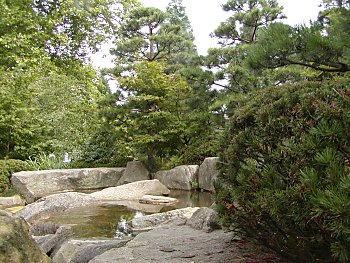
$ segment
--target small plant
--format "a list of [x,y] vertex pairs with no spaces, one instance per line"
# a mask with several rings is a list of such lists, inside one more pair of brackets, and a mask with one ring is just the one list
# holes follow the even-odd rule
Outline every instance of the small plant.
[[199,185],[198,182],[194,181],[189,182],[191,183],[191,188],[197,190],[195,189],[199,189]]
[[69,168],[71,164],[63,162],[63,158],[58,158],[54,156],[50,156],[44,153],[41,153],[33,157],[31,157],[26,161],[28,169],[31,170],[41,170],[58,169],[62,169]]

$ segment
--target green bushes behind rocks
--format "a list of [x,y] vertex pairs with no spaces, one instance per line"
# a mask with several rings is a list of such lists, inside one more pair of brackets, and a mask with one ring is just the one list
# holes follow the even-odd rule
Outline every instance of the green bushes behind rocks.
[[263,243],[296,262],[350,262],[350,110],[350,89],[348,80],[338,80],[331,82],[309,82],[266,89],[253,93],[237,103],[234,113],[230,121],[221,144],[222,148],[221,157],[222,164],[220,176],[216,186],[218,209],[222,222],[235,227],[246,236]]
[[9,159],[5,160],[0,160],[0,196],[10,188],[10,184],[9,180],[12,173],[22,171],[27,169],[27,162],[21,160],[13,159]]

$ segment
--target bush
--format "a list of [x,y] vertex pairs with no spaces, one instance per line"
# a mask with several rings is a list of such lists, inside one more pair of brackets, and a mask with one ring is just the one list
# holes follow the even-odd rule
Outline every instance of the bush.
[[26,170],[27,170],[27,165],[25,161],[13,159],[9,159],[7,160],[0,160],[0,195],[1,195],[8,190],[9,190],[10,186],[10,177],[12,173],[21,171]]
[[223,223],[234,227],[246,237],[260,242],[296,262],[350,262],[350,111],[350,90],[347,79],[324,83],[313,83],[309,82],[258,91],[237,102],[234,114],[231,118],[221,144],[222,149],[221,156],[222,162],[220,176],[216,185],[218,210]]
[[64,163],[62,158],[52,157],[44,153],[40,153],[36,155],[29,158],[26,162],[28,170],[34,171],[39,170],[62,169],[70,168],[70,163]]
[[80,158],[79,158],[73,162],[72,166],[77,167],[81,166],[90,167],[121,167],[125,166],[128,161],[133,160],[129,156],[132,152],[125,141],[123,141],[123,137],[119,138],[118,137],[119,134],[113,126],[108,124],[104,124],[94,133],[86,144],[82,145]]

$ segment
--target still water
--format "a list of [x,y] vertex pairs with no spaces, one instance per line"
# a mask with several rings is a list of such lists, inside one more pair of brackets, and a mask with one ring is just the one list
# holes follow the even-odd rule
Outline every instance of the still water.
[[159,212],[163,212],[175,209],[187,207],[210,207],[214,200],[213,195],[207,192],[192,192],[188,191],[172,190],[169,196],[176,198],[180,201],[174,206],[166,207],[151,205],[143,205],[136,202],[125,202],[125,204],[118,202],[118,204],[114,203],[108,203],[98,206],[79,207],[60,214],[53,215],[45,221],[57,224],[68,224],[72,226],[73,233],[76,238],[118,238],[123,236],[128,231],[126,222],[136,217]]

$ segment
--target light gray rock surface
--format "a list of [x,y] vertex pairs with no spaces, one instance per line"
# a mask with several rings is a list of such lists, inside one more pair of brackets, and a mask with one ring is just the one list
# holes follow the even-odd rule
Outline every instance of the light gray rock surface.
[[28,205],[21,210],[15,215],[22,217],[28,222],[32,222],[32,221],[47,217],[54,213],[62,212],[72,208],[91,205],[98,203],[97,199],[88,194],[79,193],[73,192],[65,193],[51,195],[40,199],[34,203]]
[[26,171],[14,173],[11,178],[11,182],[18,193],[25,198],[27,203],[31,203],[38,199],[52,194],[70,191],[78,191],[94,189],[98,189],[117,186],[120,179],[124,172],[125,168],[88,168],[84,169],[65,169],[53,170],[31,171]]
[[179,201],[175,198],[167,197],[163,196],[145,195],[140,199],[139,198],[139,202],[145,204],[163,205],[167,205],[167,206],[176,204]]
[[199,168],[198,177],[199,188],[207,191],[214,192],[215,192],[214,183],[214,181],[217,177],[219,173],[217,166],[219,159],[218,157],[208,157],[210,158],[206,158],[200,166]]
[[158,226],[163,223],[169,222],[171,220],[175,220],[182,219],[186,220],[190,218],[199,208],[197,207],[191,208],[193,207],[187,207],[189,208],[185,208],[173,210],[166,212],[149,215],[137,218],[134,218],[131,222],[131,227],[135,230],[142,230],[151,229]]
[[15,196],[7,197],[0,197],[0,208],[4,208],[16,206],[23,206],[25,204],[25,200],[18,195],[13,195]]
[[74,240],[76,239],[66,241],[60,248],[52,257],[54,263],[86,263],[90,262],[90,260],[112,248],[118,248],[126,244],[130,239],[127,238],[122,240],[118,239],[106,239],[84,240]]
[[0,210],[0,263],[30,263],[34,262],[41,263],[47,263],[51,262],[50,258],[44,253],[33,239],[29,234],[29,227],[27,223],[22,219],[13,217],[10,213]]
[[155,228],[148,232],[141,233],[123,247],[116,249],[112,249],[92,259],[90,263],[142,263],[148,262],[157,263],[189,263],[193,262],[210,263],[241,262],[248,262],[246,261],[230,261],[242,256],[240,253],[232,253],[232,248],[230,242],[232,238],[232,233],[226,233],[221,230],[214,231],[210,233],[206,233],[203,231],[194,229],[189,226],[173,224],[168,224]]
[[169,189],[157,180],[145,180],[143,181],[139,181],[127,184],[114,187],[107,188],[97,192],[90,194],[90,196],[99,200],[119,201],[126,200],[137,200],[141,199],[145,195],[167,195],[171,192]]
[[[22,217],[27,221],[31,222],[48,217],[52,214],[62,212],[76,207],[96,205],[108,202],[116,202],[131,201],[135,203],[139,203],[139,200],[145,195],[163,195],[169,194],[170,191],[162,184],[157,180],[145,180],[131,183],[115,187],[108,188],[89,194],[73,192],[54,194],[40,199],[35,202],[24,207],[23,209],[16,213],[17,216]],[[121,203],[119,204],[123,205],[125,204]]]
[[155,179],[157,179],[166,186],[170,189],[186,190],[190,190],[194,189],[198,187],[198,174],[199,166],[197,165],[182,165],[174,168],[170,170],[166,170],[158,171],[154,176]]
[[38,244],[41,248],[46,254],[51,254],[55,251],[59,249],[64,242],[70,238],[73,234],[71,229],[70,226],[62,225],[57,228],[57,230],[52,233],[46,234],[41,236],[37,236],[33,235],[33,237]]
[[130,161],[132,162],[128,162],[125,170],[123,174],[123,175],[118,182],[118,185],[120,185],[138,181],[146,180],[150,180],[151,178],[150,173],[145,166],[141,161]]
[[216,229],[220,229],[219,220],[219,218],[215,210],[208,208],[204,207],[195,211],[191,217],[185,223],[195,229],[202,230],[208,232],[210,232]]

